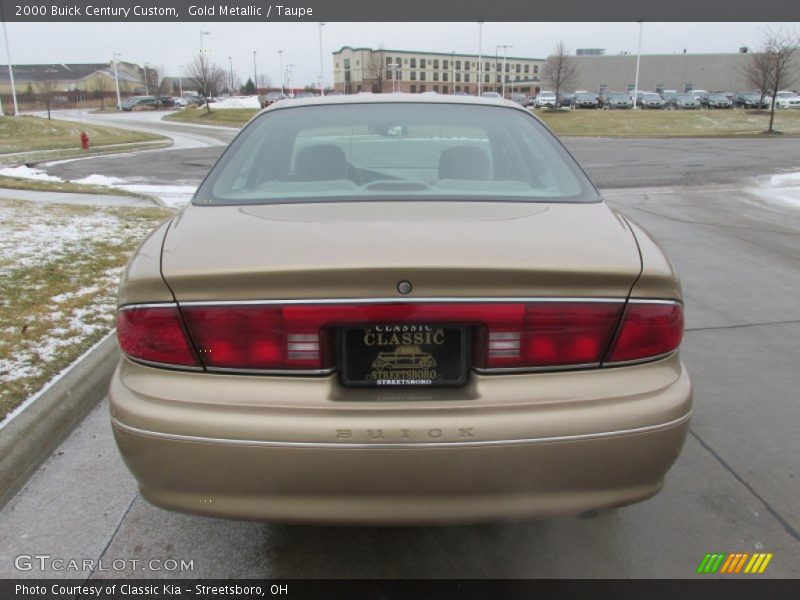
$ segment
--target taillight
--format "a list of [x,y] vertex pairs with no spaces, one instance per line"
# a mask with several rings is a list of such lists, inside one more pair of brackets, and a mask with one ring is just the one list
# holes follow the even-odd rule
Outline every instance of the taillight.
[[163,307],[134,307],[120,310],[117,316],[117,338],[123,352],[136,359],[163,364],[183,366],[199,366],[196,356],[184,332],[177,306],[165,306]]
[[615,344],[606,362],[617,362],[639,360],[665,355],[677,349],[681,342],[684,323],[682,306],[676,303],[639,302],[634,300],[628,303]]

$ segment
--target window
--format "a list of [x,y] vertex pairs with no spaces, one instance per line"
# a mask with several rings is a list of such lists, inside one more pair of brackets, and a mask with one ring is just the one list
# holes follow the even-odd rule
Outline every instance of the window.
[[442,80],[446,82],[449,80],[449,73],[446,71],[445,70],[442,74]]
[[534,74],[538,74],[539,72],[539,65],[534,65]]
[[447,85],[444,85],[442,88],[443,94],[447,94],[449,93],[449,89]]
[[518,62],[515,66],[515,69],[516,73],[520,73],[521,71],[521,66]]
[[416,79],[416,71],[411,71],[410,74],[410,80],[415,81]]
[[337,61],[335,64],[335,68],[338,69],[339,69],[339,64],[341,64]]
[[426,67],[426,60],[425,58],[421,58],[420,61],[420,67],[421,69],[425,69]]
[[385,77],[387,80],[391,80],[392,78],[392,70],[387,68]]
[[443,58],[442,64],[442,68],[445,70],[449,69],[448,62],[448,60],[444,59]]
[[426,72],[424,71],[420,71],[419,76],[420,81],[425,81],[426,79]]
[[521,79],[519,75],[516,75],[515,77],[515,81],[520,81],[520,79]]
[[496,82],[499,83],[501,82],[501,75],[496,75]]
[[465,73],[464,76],[464,82],[469,82],[470,80],[470,75],[469,73]]
[[411,58],[410,61],[410,67],[412,68],[416,68],[416,62],[417,64],[416,58]]
[[605,93],[607,90],[607,84],[600,84],[599,88],[599,92],[601,93]]
[[349,58],[345,58],[347,59],[344,59],[344,68],[346,69],[350,69],[351,64]]
[[439,87],[438,85],[434,85],[433,87],[433,91],[437,93],[439,92]]
[[524,67],[524,73],[528,74],[530,72],[529,70],[530,66],[529,64],[525,64]]
[[461,73],[456,73],[455,76],[455,80],[456,82],[460,82],[461,80]]
[[693,83],[689,82],[685,82],[684,85],[684,93],[690,93],[692,92],[694,88]]
[[486,62],[484,66],[484,71],[490,71],[491,69],[491,63],[487,62]]
[[433,59],[433,68],[435,69],[439,69],[439,59]]
[[437,72],[433,72],[433,81],[439,81],[439,73]]
[[409,62],[408,58],[404,58],[403,60],[403,64],[406,64],[406,66]]
[[417,86],[413,84],[410,87],[410,92],[412,93],[416,93],[416,90]]
[[464,64],[464,70],[469,70],[470,68],[470,63],[469,61],[465,61]]
[[422,93],[426,91],[426,87],[425,85],[421,85],[420,88],[420,93]]
[[495,70],[498,71],[502,70],[501,69],[501,63],[499,62],[497,62],[495,66]]
[[627,91],[630,92],[634,91],[635,87],[635,85],[633,84],[627,84]]
[[510,70],[511,65],[510,65],[507,63],[506,62],[504,69],[505,72],[509,72]]
[[485,83],[489,83],[490,81],[490,75],[487,73],[485,73],[484,76],[484,81]]
[[390,57],[386,57],[385,62],[386,62],[386,66],[392,66],[392,58]]
[[456,61],[455,62],[455,69],[457,70],[461,70],[461,62],[462,61],[458,60]]

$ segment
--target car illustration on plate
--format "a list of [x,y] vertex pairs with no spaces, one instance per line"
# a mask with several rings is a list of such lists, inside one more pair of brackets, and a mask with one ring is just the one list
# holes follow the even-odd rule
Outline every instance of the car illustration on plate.
[[373,363],[373,369],[377,370],[396,369],[431,369],[436,367],[436,359],[430,354],[422,351],[421,347],[412,345],[413,346],[401,346],[390,352],[380,352]]

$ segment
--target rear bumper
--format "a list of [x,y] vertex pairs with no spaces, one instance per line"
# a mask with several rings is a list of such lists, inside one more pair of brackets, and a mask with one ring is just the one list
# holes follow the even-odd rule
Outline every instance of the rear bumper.
[[318,378],[272,378],[187,374],[150,368],[123,360],[113,378],[110,393],[113,428],[119,447],[145,498],[160,507],[193,513],[236,518],[314,522],[381,523],[463,522],[570,513],[637,502],[658,492],[685,439],[691,410],[691,385],[677,355],[648,365],[573,373],[547,373],[506,376],[472,376],[467,387],[448,390],[443,399],[429,399],[424,390],[392,393],[341,389],[334,376]]

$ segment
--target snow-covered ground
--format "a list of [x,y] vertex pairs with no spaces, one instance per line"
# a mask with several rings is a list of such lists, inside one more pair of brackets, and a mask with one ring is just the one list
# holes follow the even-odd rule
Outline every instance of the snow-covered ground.
[[260,104],[256,95],[252,96],[236,96],[232,97],[212,103],[212,109],[239,109],[243,108],[260,109]]
[[130,253],[155,225],[169,213],[162,209],[122,208],[36,203],[0,198],[0,420],[7,409],[37,390],[48,379],[75,359],[87,345],[98,340],[113,328],[117,288],[122,269]]
[[[97,185],[105,187],[123,189],[135,193],[145,194],[159,198],[164,205],[173,208],[181,208],[187,205],[196,190],[196,186],[177,185],[173,186],[165,185],[153,185],[134,183],[129,182],[124,179],[96,174],[92,174],[84,178],[72,181],[72,183]],[[61,178],[49,175],[42,170],[25,166],[19,166],[0,169],[0,175],[28,179],[56,182],[63,182]]]
[[800,209],[800,171],[794,172],[783,173],[759,179],[756,184],[748,190],[755,195],[768,202],[777,203],[794,207]]

